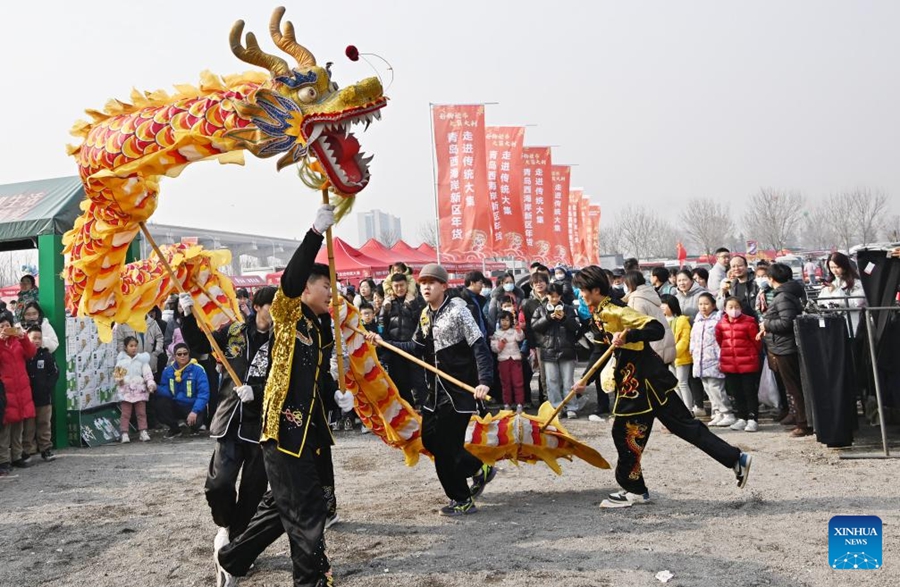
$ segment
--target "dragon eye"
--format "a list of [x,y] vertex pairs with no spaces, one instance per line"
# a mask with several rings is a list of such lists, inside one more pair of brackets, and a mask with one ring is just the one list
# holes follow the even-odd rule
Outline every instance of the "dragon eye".
[[307,104],[313,102],[318,96],[317,90],[313,87],[306,87],[299,90],[298,95],[298,99],[302,102]]

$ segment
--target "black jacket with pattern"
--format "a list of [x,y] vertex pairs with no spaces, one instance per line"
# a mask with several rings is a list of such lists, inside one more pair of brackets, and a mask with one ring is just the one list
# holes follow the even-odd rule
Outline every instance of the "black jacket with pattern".
[[[479,327],[464,301],[458,297],[446,297],[438,310],[432,310],[428,305],[422,310],[418,327],[412,340],[420,349],[425,361],[464,383],[474,386],[481,384],[491,386],[493,379],[493,363],[490,351]],[[457,413],[477,413],[476,401],[472,394],[429,372],[425,372],[430,395],[422,409],[434,411],[440,406],[449,402]]]

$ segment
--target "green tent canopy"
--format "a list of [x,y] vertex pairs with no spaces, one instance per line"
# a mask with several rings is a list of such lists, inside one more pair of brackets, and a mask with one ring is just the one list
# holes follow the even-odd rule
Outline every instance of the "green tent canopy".
[[80,178],[74,176],[0,185],[0,250],[12,250],[37,247],[37,237],[44,235],[61,235],[71,228],[80,213],[79,205],[84,198],[84,192]]

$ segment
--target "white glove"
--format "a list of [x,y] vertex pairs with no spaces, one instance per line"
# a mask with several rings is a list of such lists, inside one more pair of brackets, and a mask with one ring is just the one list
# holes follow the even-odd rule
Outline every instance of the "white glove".
[[254,393],[252,387],[248,385],[243,385],[235,388],[235,392],[242,402],[245,403],[253,401],[254,397]]
[[190,314],[193,307],[194,303],[193,299],[189,293],[181,293],[178,297],[180,306],[182,310],[185,315]]
[[317,211],[313,225],[313,229],[319,234],[323,234],[335,224],[334,211],[335,207],[329,204],[323,204]]
[[354,397],[352,393],[348,391],[342,393],[340,390],[336,390],[335,393],[334,398],[340,409],[344,412],[348,412],[354,408]]

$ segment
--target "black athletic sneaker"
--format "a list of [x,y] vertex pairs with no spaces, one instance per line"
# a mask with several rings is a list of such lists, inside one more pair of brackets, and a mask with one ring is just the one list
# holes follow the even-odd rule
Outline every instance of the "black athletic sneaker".
[[473,500],[471,498],[463,502],[454,501],[456,500],[451,501],[449,505],[442,508],[441,507],[440,514],[446,516],[456,516],[472,514],[477,512],[477,508]]
[[164,436],[164,439],[168,440],[178,438],[182,436],[183,434],[182,430],[178,428],[173,429],[169,429]]
[[31,466],[30,458],[26,460],[25,458],[21,458],[11,462],[11,466],[18,468],[27,468]]
[[48,449],[41,452],[41,456],[42,458],[45,462],[49,462],[54,461],[56,457],[53,452],[49,449]]
[[471,496],[475,498],[479,497],[482,493],[486,485],[493,480],[496,475],[496,471],[495,467],[488,465],[482,465],[481,469],[473,478],[473,483],[470,489]]
[[734,470],[738,487],[743,488],[747,483],[752,462],[752,455],[742,452],[737,462],[734,466]]
[[0,464],[0,477],[9,475],[11,471],[10,464],[8,463],[2,463],[4,464]]

